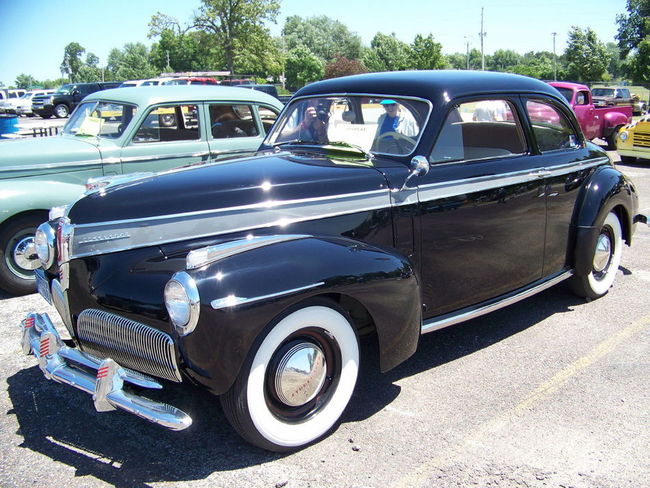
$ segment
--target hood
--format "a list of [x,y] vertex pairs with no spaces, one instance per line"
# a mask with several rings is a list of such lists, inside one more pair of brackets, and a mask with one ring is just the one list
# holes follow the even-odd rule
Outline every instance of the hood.
[[83,164],[94,165],[101,163],[100,154],[94,139],[87,139],[79,137],[63,135],[59,136],[7,141],[3,142],[0,146],[0,178],[12,178],[79,170]]
[[87,195],[75,203],[68,214],[72,224],[89,224],[105,222],[155,219],[164,216],[204,213],[221,209],[270,208],[282,203],[313,200],[344,195],[387,190],[385,177],[368,162],[362,164],[342,161],[316,155],[299,155],[288,153],[277,153],[249,158],[239,159],[226,163],[192,167],[140,178],[129,182],[99,189]]

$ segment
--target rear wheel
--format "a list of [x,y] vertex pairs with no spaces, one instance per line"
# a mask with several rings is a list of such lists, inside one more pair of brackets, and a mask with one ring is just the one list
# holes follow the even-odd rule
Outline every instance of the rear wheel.
[[593,254],[591,271],[585,276],[574,276],[571,281],[572,289],[578,295],[591,300],[605,295],[614,282],[621,258],[623,241],[620,222],[615,212],[610,212],[606,217],[601,227]]
[[348,404],[356,383],[359,361],[358,340],[354,329],[342,310],[333,303],[323,301],[297,310],[276,323],[249,356],[231,389],[220,398],[226,417],[241,436],[253,444],[268,450],[282,452],[302,447],[324,436],[337,422]]

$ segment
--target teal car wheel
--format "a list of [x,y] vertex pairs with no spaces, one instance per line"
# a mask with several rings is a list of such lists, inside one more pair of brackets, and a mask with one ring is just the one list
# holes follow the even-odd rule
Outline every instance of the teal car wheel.
[[16,219],[5,225],[0,231],[0,288],[10,293],[20,295],[31,293],[35,291],[35,280],[33,271],[38,265],[38,261],[30,259],[34,252],[33,241],[37,226],[46,218],[35,215],[27,215]]

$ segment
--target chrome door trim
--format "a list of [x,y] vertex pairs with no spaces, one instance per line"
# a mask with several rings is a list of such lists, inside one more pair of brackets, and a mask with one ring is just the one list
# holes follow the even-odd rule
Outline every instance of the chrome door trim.
[[232,295],[219,299],[212,300],[211,305],[213,309],[217,310],[225,308],[231,308],[264,300],[276,298],[315,288],[324,285],[324,282],[319,282],[308,285],[261,296],[247,298],[243,297],[239,297]]
[[473,319],[505,307],[532,296],[557,284],[569,278],[573,275],[573,271],[569,270],[554,276],[541,282],[536,282],[529,286],[494,303],[490,303],[476,308],[476,306],[469,307],[456,312],[424,321],[421,327],[421,334],[425,334],[448,327],[449,326]]

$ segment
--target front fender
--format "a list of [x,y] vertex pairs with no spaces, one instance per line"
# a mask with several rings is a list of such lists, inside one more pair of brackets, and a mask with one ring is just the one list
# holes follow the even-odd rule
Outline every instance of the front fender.
[[631,245],[632,233],[634,228],[632,220],[638,209],[638,196],[633,185],[622,173],[612,166],[604,166],[595,171],[588,182],[582,189],[577,201],[574,217],[573,233],[575,237],[575,242],[573,260],[576,274],[583,276],[591,272],[593,255],[601,225],[608,213],[616,208],[626,242]]
[[621,112],[612,111],[608,112],[604,115],[604,128],[607,129],[612,130],[617,127],[625,125],[629,123],[629,117]]
[[84,185],[51,181],[23,180],[0,180],[0,223],[20,213],[36,210],[48,210],[53,207],[66,204],[75,200],[84,193],[85,189]]
[[267,325],[277,320],[288,311],[309,298],[326,295],[336,299],[347,297],[341,303],[359,302],[365,309],[374,323],[379,340],[381,368],[390,369],[410,356],[416,349],[421,326],[419,285],[412,266],[406,258],[391,251],[341,237],[315,237],[305,236],[294,240],[280,242],[228,256],[210,264],[188,272],[197,285],[201,301],[199,322],[193,332],[179,339],[181,354],[189,368],[189,375],[217,394],[222,394],[230,388],[255,341]]

